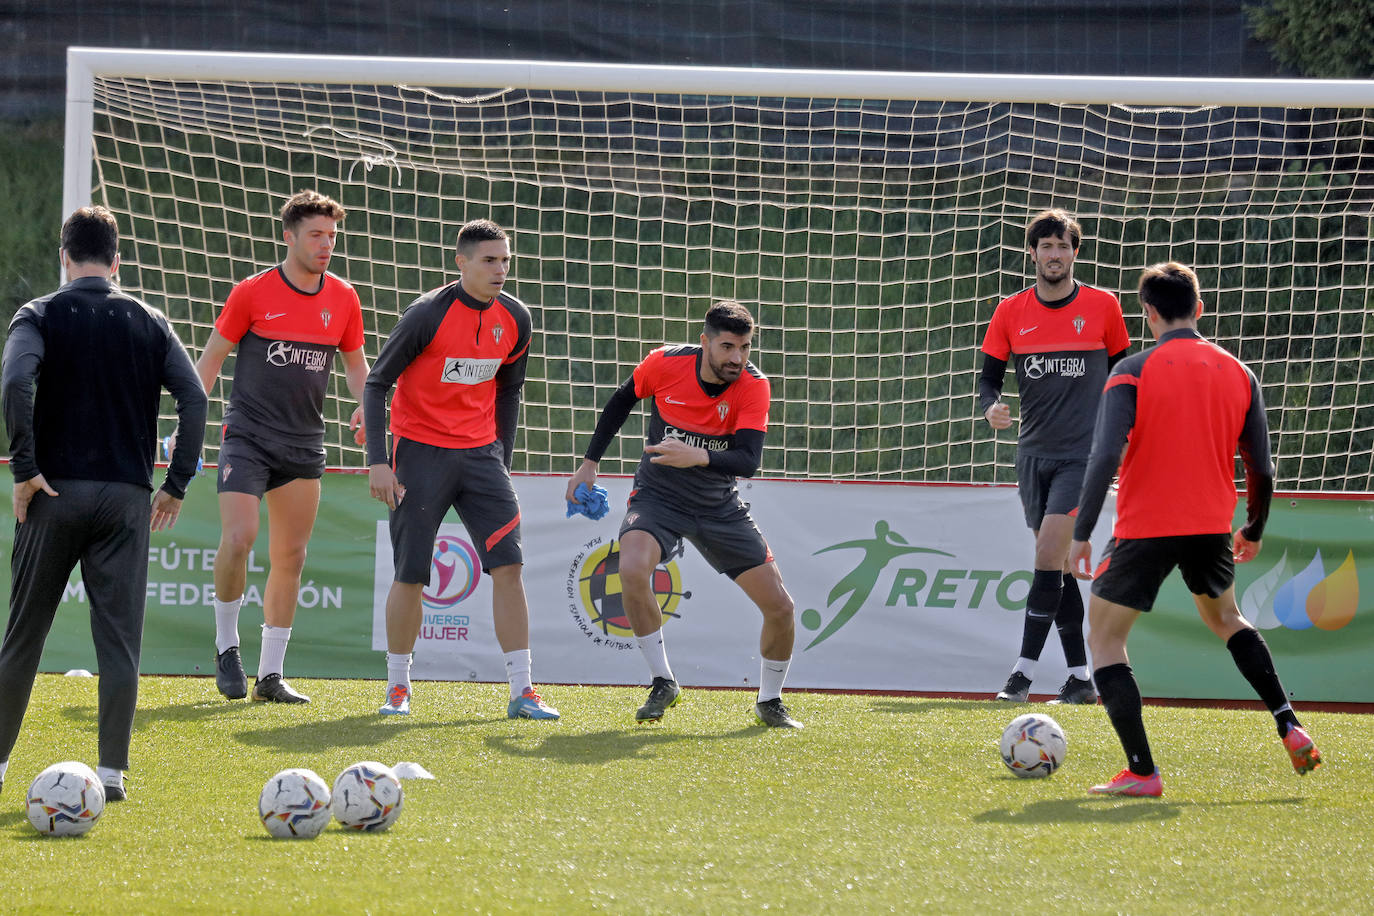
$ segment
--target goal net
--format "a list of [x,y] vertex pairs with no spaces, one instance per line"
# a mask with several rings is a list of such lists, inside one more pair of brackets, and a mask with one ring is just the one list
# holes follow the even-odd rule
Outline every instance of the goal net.
[[[233,283],[282,259],[277,211],[294,190],[314,187],[348,208],[332,270],[356,285],[364,305],[369,360],[414,297],[453,278],[455,230],[468,218],[491,217],[513,235],[512,292],[531,306],[536,322],[515,470],[570,473],[608,396],[652,347],[696,340],[710,299],[737,298],[756,313],[755,362],[772,380],[774,402],[762,474],[779,477],[969,483],[1013,481],[1014,431],[995,435],[976,414],[980,339],[998,300],[1031,284],[1023,227],[1040,208],[1065,207],[1085,228],[1075,276],[1121,295],[1134,350],[1148,337],[1133,290],[1142,266],[1174,258],[1198,269],[1207,308],[1202,331],[1250,364],[1263,382],[1281,490],[1370,491],[1374,436],[1374,350],[1361,347],[1371,328],[1374,91],[1369,84],[955,76],[127,52],[71,51],[67,208],[92,200],[115,210],[125,235],[121,284],[166,312],[197,356]],[[364,462],[346,427],[352,405],[338,372],[327,407],[330,464],[357,467]],[[630,472],[639,455],[637,414],[603,461],[602,473]],[[225,382],[212,402],[211,420],[221,415]]]

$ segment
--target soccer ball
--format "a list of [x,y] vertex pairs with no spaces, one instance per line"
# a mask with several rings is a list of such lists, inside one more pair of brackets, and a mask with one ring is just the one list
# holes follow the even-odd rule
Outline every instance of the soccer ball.
[[1063,762],[1067,749],[1066,738],[1062,729],[1051,717],[1037,712],[1019,716],[1006,726],[1000,741],[1000,751],[1004,763],[1017,777],[1044,777],[1053,773]]
[[334,783],[331,806],[334,817],[345,827],[362,831],[383,831],[396,821],[402,811],[403,797],[402,785],[392,769],[380,763],[366,761],[353,764],[341,772]]
[[280,838],[315,838],[329,822],[331,794],[328,785],[312,770],[301,768],[290,768],[277,773],[264,786],[260,795],[258,810],[263,825],[272,836]]
[[55,836],[79,836],[90,831],[103,812],[105,805],[104,789],[97,775],[89,766],[77,761],[67,761],[51,765],[36,776],[29,787],[26,804],[28,820],[40,833]]

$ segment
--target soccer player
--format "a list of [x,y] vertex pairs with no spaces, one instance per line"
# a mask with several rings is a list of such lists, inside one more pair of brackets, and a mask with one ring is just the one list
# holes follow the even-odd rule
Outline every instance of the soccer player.
[[386,429],[388,393],[397,387],[391,406],[392,455],[389,463],[384,434],[373,435],[367,442],[370,494],[388,505],[395,572],[386,603],[388,688],[381,714],[409,714],[411,695],[410,667],[422,623],[422,591],[430,580],[435,538],[448,508],[453,506],[472,539],[483,569],[492,580],[494,632],[504,654],[510,689],[507,718],[558,719],[559,712],[545,703],[532,684],[519,506],[510,473],[532,329],[531,313],[523,303],[503,290],[512,262],[507,234],[488,219],[468,221],[458,232],[456,260],[461,279],[422,295],[406,309],[381,351],[366,384],[364,407],[369,429]]
[[[15,522],[9,618],[0,652],[0,779],[1,783],[29,701],[44,644],[71,573],[79,562],[90,607],[90,621],[98,667],[98,772],[108,801],[122,800],[137,694],[145,604],[150,530],[169,528],[176,522],[187,487],[194,476],[204,434],[207,399],[184,348],[163,314],[117,288],[118,232],[115,216],[102,206],[78,208],[62,226],[60,258],[68,282],[59,289],[20,308],[11,322],[3,356],[3,411],[9,434]],[[177,441],[164,482],[151,498],[161,389],[172,393],[178,418]]]
[[[281,264],[246,279],[233,287],[196,367],[206,392],[212,391],[226,356],[238,349],[219,457],[218,486],[222,533],[214,564],[217,688],[227,699],[243,699],[248,689],[239,649],[238,621],[246,583],[248,558],[258,535],[261,503],[267,503],[270,566],[264,591],[261,651],[251,699],[283,703],[309,702],[283,679],[284,661],[294,617],[307,546],[317,514],[325,465],[323,403],[335,354],[341,354],[349,394],[360,400],[367,375],[360,299],[351,285],[327,270],[346,211],[336,201],[312,191],[299,191],[280,210],[286,255]],[[353,411],[351,425],[361,442],[361,405]]]
[[699,345],[665,346],[650,353],[606,403],[581,463],[568,484],[566,498],[571,502],[579,483],[594,486],[601,457],[639,400],[652,399],[647,441],[619,533],[619,572],[624,606],[653,679],[647,702],[636,711],[637,722],[657,721],[678,701],[681,691],[669,665],[662,630],[662,614],[651,585],[656,566],[681,552],[683,538],[691,541],[715,570],[733,579],[764,614],[760,640],[761,670],[755,715],[769,727],[803,728],[780,699],[794,643],[794,607],[767,543],[738,494],[736,477],[751,477],[760,468],[771,394],[768,379],[749,361],[754,322],[746,307],[729,300],[715,303],[707,310]]
[[1064,210],[1054,209],[1040,212],[1027,228],[1026,241],[1036,277],[1034,285],[998,304],[981,347],[985,359],[978,383],[979,409],[993,430],[1007,430],[1013,423],[1009,406],[1000,400],[1007,363],[1014,360],[1021,405],[1016,471],[1025,520],[1035,537],[1034,574],[1026,602],[1021,649],[1014,668],[997,699],[1024,703],[1028,697],[1034,671],[1052,624],[1058,631],[1069,673],[1054,703],[1096,703],[1082,634],[1083,606],[1081,593],[1066,564],[1076,505],[1091,441],[1094,413],[1109,370],[1124,355],[1130,343],[1119,303],[1113,294],[1078,283],[1072,274],[1081,239],[1080,225]]
[[[1139,282],[1139,295],[1155,345],[1121,362],[1110,375],[1099,411],[1070,551],[1074,576],[1092,580],[1089,620],[1095,682],[1129,765],[1107,783],[1090,788],[1094,794],[1161,796],[1163,786],[1144,731],[1141,696],[1125,652],[1128,634],[1141,613],[1151,610],[1162,581],[1178,566],[1206,626],[1226,644],[1238,669],[1270,710],[1295,770],[1302,775],[1320,765],[1321,755],[1291,709],[1264,640],[1239,612],[1234,593],[1234,562],[1247,562],[1258,555],[1272,495],[1273,473],[1266,416],[1258,382],[1247,366],[1197,333],[1197,320],[1203,309],[1196,274],[1173,261],[1145,269]],[[1089,539],[1119,464],[1120,478],[1113,535],[1094,574]],[[1232,534],[1231,525],[1238,499],[1233,476],[1237,446],[1246,471],[1247,522]]]

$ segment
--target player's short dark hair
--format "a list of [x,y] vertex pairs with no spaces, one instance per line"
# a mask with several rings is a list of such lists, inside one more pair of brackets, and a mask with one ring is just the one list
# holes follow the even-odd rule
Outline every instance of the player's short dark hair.
[[1200,299],[1200,286],[1195,272],[1183,264],[1171,261],[1150,266],[1143,271],[1138,286],[1139,297],[1142,302],[1152,307],[1168,322],[1192,316]]
[[346,210],[334,200],[313,190],[300,190],[283,205],[280,215],[284,230],[294,232],[299,223],[306,219],[317,216],[325,216],[339,223],[346,217]]
[[1079,248],[1081,240],[1081,226],[1066,210],[1054,208],[1043,211],[1036,216],[1027,228],[1026,235],[1027,247],[1031,249],[1036,248],[1040,240],[1050,237],[1061,237],[1069,240],[1075,251]]
[[714,303],[708,310],[705,317],[705,332],[708,337],[715,337],[722,331],[743,336],[753,333],[754,324],[751,314],[744,306],[734,300],[721,300]]
[[497,224],[488,219],[475,219],[466,223],[460,228],[457,239],[457,252],[465,256],[470,255],[477,245],[489,241],[508,241],[508,236]]
[[117,256],[119,235],[116,219],[111,211],[101,205],[81,207],[72,213],[64,223],[61,232],[61,247],[74,264],[97,263],[112,267]]

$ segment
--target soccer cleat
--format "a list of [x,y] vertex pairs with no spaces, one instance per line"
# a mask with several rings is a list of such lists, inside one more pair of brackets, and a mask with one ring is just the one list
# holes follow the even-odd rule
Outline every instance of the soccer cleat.
[[1284,747],[1288,752],[1295,771],[1301,776],[1319,767],[1322,762],[1320,753],[1314,743],[1302,727],[1298,726],[1292,726],[1283,740]]
[[252,695],[253,701],[267,701],[272,702],[301,704],[310,702],[309,697],[302,695],[290,687],[278,673],[273,673],[261,678],[256,678]]
[[1003,689],[996,695],[995,699],[1004,701],[1019,702],[1027,702],[1031,680],[1019,671],[1014,671],[1010,676]]
[[247,694],[247,679],[242,665],[239,647],[233,646],[216,656],[216,681],[219,692],[228,699],[243,699]]
[[1097,703],[1098,697],[1091,680],[1086,680],[1070,675],[1055,699],[1048,701],[1052,705],[1091,705]]
[[560,718],[559,711],[545,704],[540,695],[531,687],[525,689],[521,696],[509,702],[507,710],[507,719],[515,719],[519,718],[545,720],[555,720]]
[[126,800],[127,796],[123,774],[116,777],[112,777],[107,781],[103,782],[103,789],[105,797],[107,803]]
[[780,728],[800,729],[804,727],[802,723],[793,718],[787,708],[782,702],[780,698],[773,698],[768,700],[756,703],[755,712],[758,719],[766,726]]
[[1150,776],[1141,776],[1132,772],[1127,767],[1106,783],[1093,786],[1087,791],[1094,794],[1136,797],[1160,797],[1163,793],[1161,777],[1157,768]]
[[637,709],[635,716],[636,721],[641,723],[659,721],[668,709],[677,704],[681,694],[681,689],[676,681],[670,678],[654,677],[646,703]]
[[386,703],[379,708],[379,713],[383,715],[409,715],[410,711],[409,705],[411,696],[409,686],[404,684],[394,683],[388,687]]

